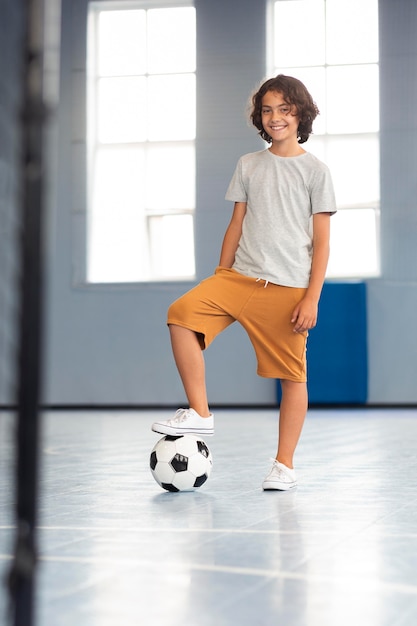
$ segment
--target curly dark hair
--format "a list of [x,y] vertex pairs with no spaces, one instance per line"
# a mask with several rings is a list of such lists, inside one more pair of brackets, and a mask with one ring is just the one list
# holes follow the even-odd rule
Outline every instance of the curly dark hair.
[[259,135],[270,144],[272,139],[262,126],[262,100],[264,95],[270,91],[282,93],[285,102],[296,107],[296,114],[299,118],[298,135],[298,143],[303,143],[307,141],[312,131],[312,125],[313,121],[319,113],[319,109],[307,89],[301,81],[293,77],[280,74],[264,82],[253,96],[251,101],[252,107],[250,118],[253,124],[259,131]]

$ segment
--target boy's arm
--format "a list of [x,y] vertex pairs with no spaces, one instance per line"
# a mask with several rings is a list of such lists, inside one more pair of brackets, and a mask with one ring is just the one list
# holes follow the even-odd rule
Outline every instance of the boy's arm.
[[329,254],[330,222],[331,213],[319,213],[313,215],[313,248],[311,272],[309,284],[306,293],[304,297],[294,310],[291,321],[294,325],[294,332],[303,332],[312,328],[316,325],[317,320],[318,304],[325,277]]
[[220,257],[219,264],[220,266],[230,268],[233,264],[235,259],[235,255],[242,232],[242,226],[244,217],[246,213],[246,202],[236,202],[234,206],[232,217],[224,236]]

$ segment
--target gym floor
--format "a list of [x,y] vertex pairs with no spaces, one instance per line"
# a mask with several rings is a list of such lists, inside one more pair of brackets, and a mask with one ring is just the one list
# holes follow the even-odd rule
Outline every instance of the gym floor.
[[[206,439],[214,457],[213,474],[198,491],[178,493],[164,492],[150,476],[149,453],[160,436],[149,431],[152,420],[170,417],[171,411],[48,412],[43,416],[39,513],[39,560],[36,626],[243,626],[414,626],[417,622],[417,409],[310,410],[297,453],[298,488],[291,492],[262,492],[261,484],[276,448],[277,410],[216,410],[215,415],[216,437]],[[13,418],[0,411],[0,574],[2,581],[10,564],[13,536],[12,444]],[[0,624],[6,623],[6,594],[3,586],[0,592]]]

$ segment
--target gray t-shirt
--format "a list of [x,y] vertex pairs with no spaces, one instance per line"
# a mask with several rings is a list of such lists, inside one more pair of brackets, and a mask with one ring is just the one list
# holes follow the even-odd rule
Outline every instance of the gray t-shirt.
[[312,217],[314,213],[326,212],[335,213],[336,207],[333,186],[328,167],[308,151],[295,157],[282,157],[275,155],[267,149],[242,156],[239,160],[226,194],[226,199],[235,202],[247,202],[247,209],[242,228],[242,235],[237,249],[233,268],[242,274],[290,287],[307,287],[309,283],[312,254]]

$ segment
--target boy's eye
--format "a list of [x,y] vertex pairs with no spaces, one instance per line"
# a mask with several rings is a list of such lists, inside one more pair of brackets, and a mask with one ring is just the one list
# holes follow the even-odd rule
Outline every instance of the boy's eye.
[[[278,108],[280,114],[287,115],[290,113],[291,109],[292,108],[288,105],[284,105]],[[269,108],[263,108],[262,111],[263,114],[270,114],[272,110]]]

